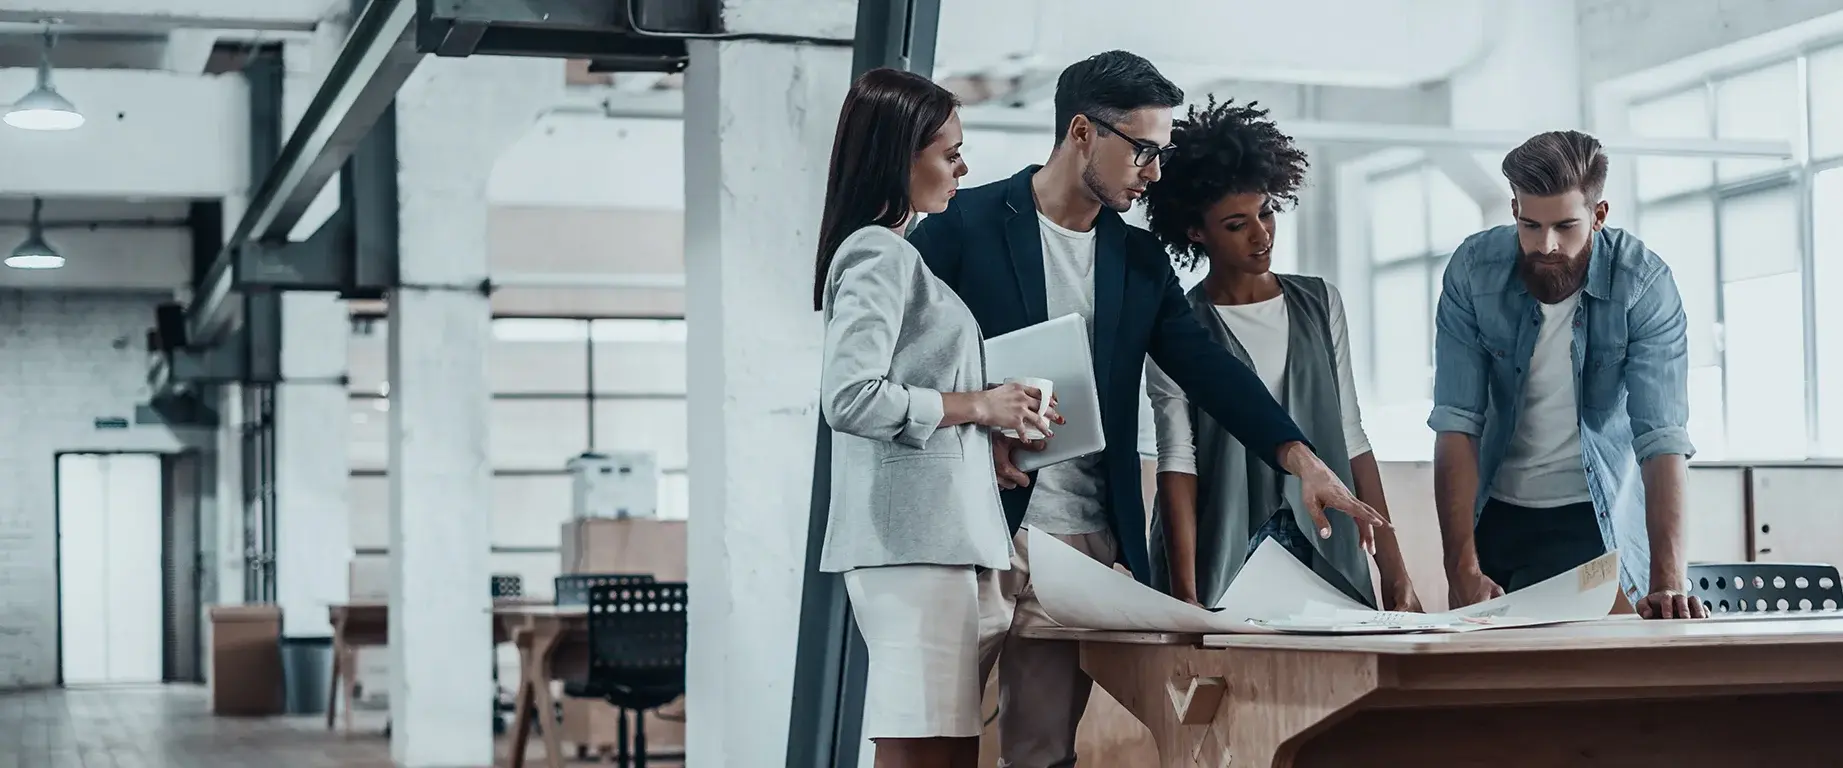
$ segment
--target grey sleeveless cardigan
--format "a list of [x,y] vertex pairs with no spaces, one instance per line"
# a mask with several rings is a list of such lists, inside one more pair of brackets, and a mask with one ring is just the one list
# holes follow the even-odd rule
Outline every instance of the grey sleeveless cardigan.
[[[1197,464],[1196,537],[1197,599],[1205,605],[1213,605],[1250,555],[1250,538],[1272,514],[1290,514],[1314,545],[1313,571],[1332,585],[1370,606],[1377,605],[1370,578],[1368,555],[1362,551],[1354,521],[1335,509],[1325,512],[1333,530],[1331,538],[1321,540],[1302,500],[1298,479],[1275,472],[1249,453],[1215,421],[1192,402],[1188,411],[1194,429]],[[1354,488],[1344,433],[1333,342],[1329,325],[1329,292],[1322,278],[1277,274],[1289,316],[1289,334],[1281,403],[1312,443],[1319,457],[1348,486]],[[1248,353],[1222,321],[1201,284],[1187,294],[1196,318],[1215,339],[1245,364],[1253,365]],[[1155,503],[1150,545],[1153,584],[1169,592],[1170,578],[1165,532],[1166,502],[1161,496]]]

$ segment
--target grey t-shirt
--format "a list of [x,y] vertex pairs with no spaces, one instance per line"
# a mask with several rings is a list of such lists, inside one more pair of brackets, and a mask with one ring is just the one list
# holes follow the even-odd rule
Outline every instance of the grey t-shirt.
[[[1097,454],[1047,467],[1039,471],[1023,522],[1046,533],[1068,535],[1092,533],[1108,528],[1103,500],[1107,482],[1101,467],[1102,454]],[[1044,259],[1047,314],[1051,319],[1072,313],[1080,313],[1086,322],[1091,344],[1093,339],[1095,231],[1077,232],[1060,227],[1039,212],[1040,234]]]

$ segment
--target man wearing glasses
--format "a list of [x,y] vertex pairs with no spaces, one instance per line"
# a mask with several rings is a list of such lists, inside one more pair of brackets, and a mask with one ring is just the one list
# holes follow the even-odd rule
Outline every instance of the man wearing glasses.
[[[1148,231],[1129,226],[1119,216],[1141,197],[1171,154],[1172,109],[1183,102],[1183,92],[1139,55],[1114,50],[1071,65],[1060,76],[1055,97],[1057,141],[1047,164],[1027,167],[1010,179],[962,191],[945,212],[925,219],[910,237],[933,272],[961,296],[989,338],[1071,313],[1080,313],[1088,323],[1107,449],[1102,454],[1046,467],[1032,479],[1012,464],[1013,443],[993,438],[1005,512],[1014,532],[1024,524],[1054,536],[1104,564],[1122,563],[1143,583],[1150,578],[1137,442],[1138,394],[1145,360],[1149,354],[1198,407],[1273,469],[1299,477],[1303,497],[1328,536],[1323,509],[1338,509],[1362,525],[1381,521],[1315,456],[1301,432],[1252,371],[1211,339],[1192,313],[1164,251]],[[1027,540],[1019,533],[1011,567],[999,580],[1012,621],[1002,644],[999,715],[1001,767],[1032,768],[1073,765],[1076,727],[1089,696],[1091,681],[1080,669],[1075,644],[1027,640],[1017,634],[1022,628],[1049,623],[1030,588]],[[994,649],[982,649],[981,683],[994,661]]]

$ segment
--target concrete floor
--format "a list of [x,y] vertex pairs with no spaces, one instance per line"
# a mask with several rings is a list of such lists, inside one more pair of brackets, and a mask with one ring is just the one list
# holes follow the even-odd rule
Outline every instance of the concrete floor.
[[[209,713],[207,691],[199,685],[30,691],[0,694],[0,768],[392,768],[382,712],[358,711],[352,738],[326,730],[323,716],[255,719],[215,717]],[[526,766],[543,766],[541,745],[530,750]],[[500,739],[499,764],[504,766],[506,739]]]

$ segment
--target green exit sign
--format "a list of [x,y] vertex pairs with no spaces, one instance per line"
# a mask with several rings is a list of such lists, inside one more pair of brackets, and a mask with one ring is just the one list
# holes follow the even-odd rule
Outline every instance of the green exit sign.
[[94,419],[94,427],[98,430],[124,430],[129,428],[129,422],[126,418],[118,417],[99,417]]

